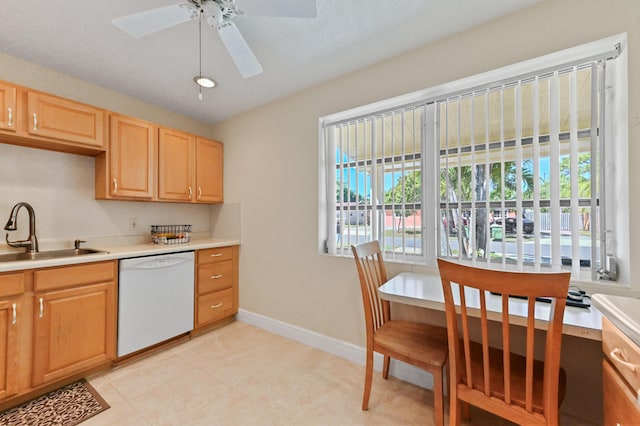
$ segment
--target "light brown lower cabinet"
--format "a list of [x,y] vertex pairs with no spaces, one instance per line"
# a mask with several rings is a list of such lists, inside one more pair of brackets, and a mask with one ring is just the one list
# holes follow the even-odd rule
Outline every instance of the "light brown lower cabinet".
[[10,406],[14,400],[37,393],[38,389],[94,371],[111,367],[115,356],[117,261],[106,261],[69,266],[22,271],[0,274],[0,401],[0,410]]
[[18,357],[19,353],[18,340],[18,313],[21,309],[21,303],[19,299],[9,299],[0,301],[0,399],[6,398],[17,393],[18,389],[17,372],[18,374]]
[[604,425],[620,425],[640,425],[640,411],[638,391],[640,387],[640,348],[607,319],[603,318],[602,338],[605,357],[602,363],[603,373],[604,419]]
[[207,326],[232,317],[238,312],[238,246],[223,247],[199,250],[196,253],[196,303],[195,328]]
[[23,343],[29,343],[20,339],[29,325],[29,321],[25,322],[24,301],[23,295],[26,287],[26,274],[21,272],[0,273],[0,400],[13,396],[19,391],[19,360],[23,354]]

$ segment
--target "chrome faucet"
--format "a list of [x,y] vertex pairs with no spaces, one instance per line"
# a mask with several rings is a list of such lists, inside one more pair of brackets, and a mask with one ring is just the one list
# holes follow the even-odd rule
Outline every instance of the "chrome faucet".
[[27,240],[17,241],[9,241],[9,233],[6,234],[6,241],[9,246],[18,248],[23,247],[27,249],[27,253],[38,253],[38,242],[35,234],[36,230],[35,213],[31,205],[25,202],[19,202],[12,208],[9,219],[4,229],[8,231],[13,231],[17,230],[17,216],[21,207],[25,207],[29,215],[29,236]]

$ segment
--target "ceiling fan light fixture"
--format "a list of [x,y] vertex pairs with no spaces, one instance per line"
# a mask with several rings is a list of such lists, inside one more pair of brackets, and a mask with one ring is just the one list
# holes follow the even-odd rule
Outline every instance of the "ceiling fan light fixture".
[[209,77],[201,75],[198,75],[193,78],[194,82],[198,85],[204,88],[212,88],[216,86],[216,82],[212,79]]

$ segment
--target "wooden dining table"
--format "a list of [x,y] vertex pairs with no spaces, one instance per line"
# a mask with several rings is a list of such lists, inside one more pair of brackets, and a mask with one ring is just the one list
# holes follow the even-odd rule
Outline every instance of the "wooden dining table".
[[[404,272],[395,276],[377,289],[381,298],[389,301],[441,311],[445,310],[444,298],[441,281],[439,275],[433,275],[408,272]],[[602,340],[602,315],[595,307],[591,306],[587,308],[566,306],[563,321],[563,334],[593,340]],[[527,301],[516,298],[510,298],[509,303],[510,322],[517,325],[525,325],[527,314]],[[486,299],[489,320],[501,321],[501,296],[488,293]],[[535,325],[537,329],[546,330],[550,309],[550,303],[537,301],[535,311],[536,320]],[[466,301],[472,315],[479,317],[479,293],[470,291],[465,293]]]

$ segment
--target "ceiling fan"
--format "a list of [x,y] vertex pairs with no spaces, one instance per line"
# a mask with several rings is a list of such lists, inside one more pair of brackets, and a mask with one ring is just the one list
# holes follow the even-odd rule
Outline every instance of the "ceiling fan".
[[316,16],[316,0],[190,0],[186,2],[153,9],[113,19],[112,23],[127,34],[137,38],[146,36],[192,20],[203,20],[218,31],[219,36],[242,76],[248,78],[262,73],[263,69],[245,40],[233,21],[236,16],[243,15],[312,18]]

